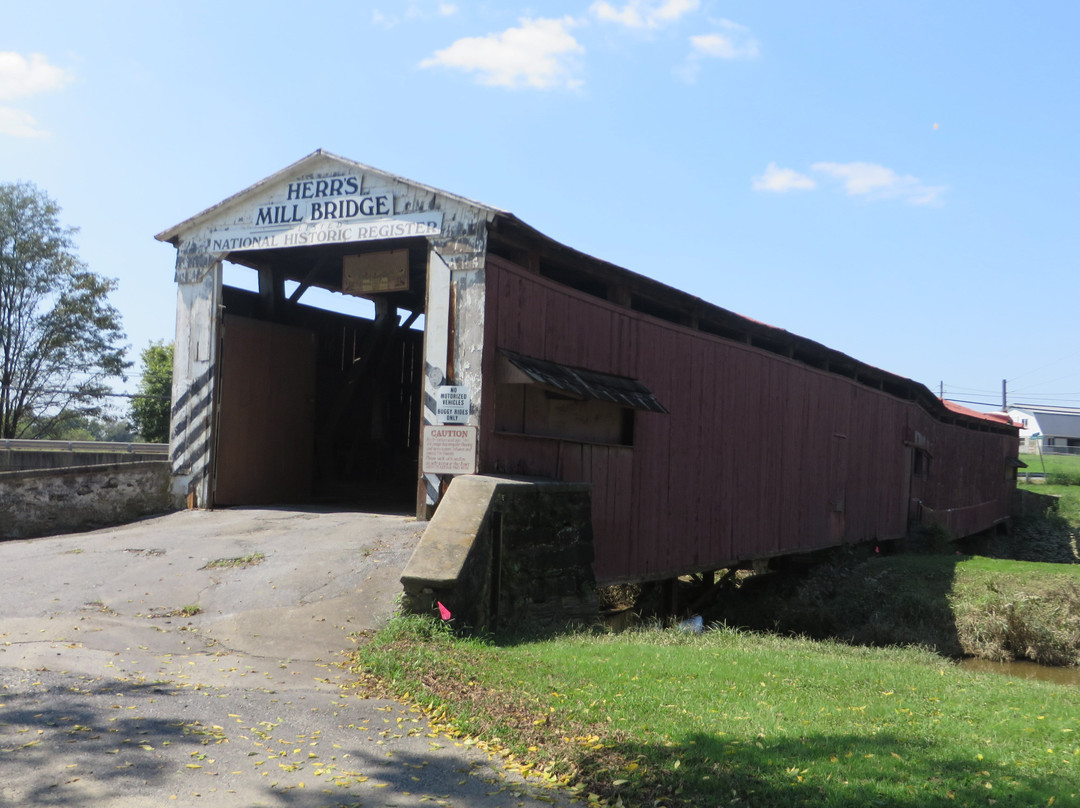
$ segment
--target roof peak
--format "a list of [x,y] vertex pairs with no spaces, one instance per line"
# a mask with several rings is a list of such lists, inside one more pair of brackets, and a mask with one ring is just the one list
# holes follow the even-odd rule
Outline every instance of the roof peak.
[[354,161],[323,149],[319,148],[304,157],[156,235],[157,240],[176,244],[183,234],[191,231],[228,210],[294,177],[301,176],[309,169],[316,170],[319,165],[335,164],[344,169],[367,175],[374,175],[388,183],[405,185],[422,192],[431,194],[453,202],[493,214],[510,215],[501,209],[394,174],[372,166]]

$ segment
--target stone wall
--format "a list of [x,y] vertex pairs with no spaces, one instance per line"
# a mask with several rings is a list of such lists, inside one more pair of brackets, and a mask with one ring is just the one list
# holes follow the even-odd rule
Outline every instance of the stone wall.
[[403,609],[413,613],[438,614],[437,602],[448,608],[457,626],[493,630],[532,625],[557,625],[594,619],[598,613],[592,566],[593,556],[590,489],[588,485],[484,476],[455,477],[401,578],[404,589]]
[[495,561],[498,623],[502,629],[522,619],[547,625],[594,618],[598,612],[592,568],[593,554],[590,490],[585,486],[556,486],[534,485],[526,487],[502,487],[497,491],[493,505],[496,555]]
[[167,460],[66,468],[0,472],[0,539],[19,539],[87,530],[129,522],[139,518],[172,510],[170,491],[170,467]]
[[1013,516],[1044,516],[1051,511],[1057,511],[1059,496],[1040,493],[1018,488],[1015,493],[1013,505]]
[[36,469],[107,465],[136,462],[149,462],[161,460],[164,455],[130,452],[56,451],[16,450],[18,451],[0,451],[0,472]]

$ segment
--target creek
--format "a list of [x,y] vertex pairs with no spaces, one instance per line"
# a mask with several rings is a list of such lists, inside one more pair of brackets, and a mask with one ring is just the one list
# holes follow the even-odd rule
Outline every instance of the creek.
[[1080,686],[1080,668],[1054,667],[1027,661],[1012,661],[1000,662],[976,658],[966,658],[958,662],[959,666],[966,670],[977,672],[989,672],[1017,679],[1025,679],[1045,681],[1057,684]]

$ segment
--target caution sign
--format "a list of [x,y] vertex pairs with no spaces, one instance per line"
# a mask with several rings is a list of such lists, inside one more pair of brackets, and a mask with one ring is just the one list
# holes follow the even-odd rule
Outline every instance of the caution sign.
[[476,470],[477,428],[473,426],[443,425],[425,425],[423,429],[423,438],[421,464],[423,474],[473,474]]

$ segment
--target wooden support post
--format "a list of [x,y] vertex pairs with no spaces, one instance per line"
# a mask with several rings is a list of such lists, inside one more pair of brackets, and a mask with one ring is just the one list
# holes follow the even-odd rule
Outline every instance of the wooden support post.
[[661,584],[660,590],[661,598],[661,617],[667,619],[674,618],[678,612],[678,591],[677,586],[678,582],[678,578],[670,578],[664,580]]
[[271,265],[269,266],[260,266],[258,270],[258,291],[262,313],[267,319],[275,320],[279,303],[284,297],[284,275]]
[[[724,589],[734,585],[734,578],[740,567],[733,567],[726,570],[719,580],[711,584],[707,590],[698,597],[690,607],[691,614],[701,613]],[[708,573],[710,581],[715,578],[715,571]]]

